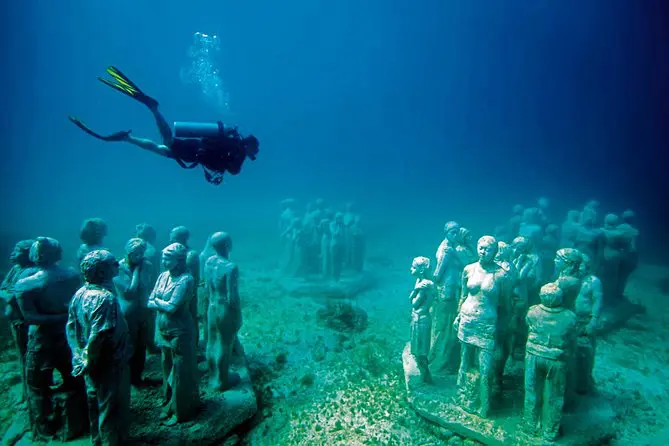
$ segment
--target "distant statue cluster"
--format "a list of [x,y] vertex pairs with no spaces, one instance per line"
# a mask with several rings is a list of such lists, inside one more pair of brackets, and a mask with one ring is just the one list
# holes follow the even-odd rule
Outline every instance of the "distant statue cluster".
[[286,199],[281,202],[282,210],[279,220],[279,234],[281,245],[280,268],[285,275],[296,277],[318,277],[338,281],[346,269],[357,273],[363,270],[365,251],[365,237],[360,224],[360,216],[353,212],[353,206],[350,202],[340,211],[325,206],[324,200],[318,199],[307,205],[302,214],[297,213],[295,199]]
[[592,391],[597,332],[603,307],[617,305],[622,299],[627,281],[638,263],[637,242],[638,232],[634,225],[634,213],[628,209],[620,215],[608,214],[601,221],[598,217],[599,202],[589,201],[581,211],[571,210],[561,227],[551,223],[548,213],[549,201],[543,197],[535,207],[514,206],[511,221],[495,230],[495,236],[485,235],[473,247],[470,232],[455,221],[445,223],[443,240],[437,249],[435,267],[426,256],[414,259],[411,271],[417,282],[410,296],[412,307],[410,348],[424,382],[431,383],[433,373],[457,373],[458,404],[465,410],[485,418],[489,416],[493,398],[501,393],[506,364],[510,360],[525,361],[524,416],[527,432],[554,441],[559,434],[564,406],[572,404],[579,394],[587,394]]
[[[171,231],[169,244],[161,251],[155,250],[156,231],[146,223],[138,225],[134,236],[127,241],[123,255],[118,258],[103,246],[108,226],[99,217],[85,220],[80,232],[81,244],[77,254],[79,271],[59,266],[63,250],[57,240],[45,236],[18,242],[11,256],[13,266],[2,283],[2,291],[21,363],[24,398],[28,406],[33,440],[56,437],[65,440],[80,436],[89,426],[92,444],[124,445],[129,424],[130,385],[141,386],[147,352],[161,352],[163,375],[164,423],[168,425],[191,419],[201,405],[197,356],[200,324],[203,332],[210,391],[219,393],[233,387],[240,378],[229,373],[232,356],[244,354],[236,336],[242,324],[238,284],[238,266],[229,259],[233,241],[225,231],[212,234],[204,251],[199,253],[188,246],[189,230],[181,225]],[[58,370],[62,383],[54,389],[54,370]]]

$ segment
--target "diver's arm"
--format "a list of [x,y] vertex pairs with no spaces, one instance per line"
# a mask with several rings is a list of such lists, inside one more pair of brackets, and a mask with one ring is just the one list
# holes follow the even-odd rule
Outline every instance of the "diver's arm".
[[159,144],[149,139],[142,138],[138,138],[130,135],[127,135],[126,141],[143,149],[157,154],[169,158],[173,158],[172,151],[165,145]]

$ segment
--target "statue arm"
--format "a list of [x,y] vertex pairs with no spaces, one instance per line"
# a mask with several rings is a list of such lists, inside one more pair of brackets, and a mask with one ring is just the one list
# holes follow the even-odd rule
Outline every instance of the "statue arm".
[[174,290],[168,302],[158,298],[153,298],[154,307],[160,311],[170,314],[172,314],[179,310],[182,306],[186,305],[193,292],[193,279],[191,275],[187,279],[181,280]]
[[591,288],[592,296],[592,317],[590,322],[588,325],[588,331],[591,332],[597,327],[601,313],[603,301],[603,290],[602,285],[600,279],[596,278],[592,283],[592,290]]
[[35,293],[31,292],[33,288],[34,280],[31,276],[18,281],[16,285],[16,300],[24,321],[30,325],[37,325],[55,323],[66,323],[68,316],[66,307],[62,313],[56,314],[43,314],[38,312],[35,303]]
[[466,299],[468,292],[467,288],[468,274],[468,267],[465,267],[462,273],[461,278],[461,294],[459,298],[457,310],[458,316],[462,305]]

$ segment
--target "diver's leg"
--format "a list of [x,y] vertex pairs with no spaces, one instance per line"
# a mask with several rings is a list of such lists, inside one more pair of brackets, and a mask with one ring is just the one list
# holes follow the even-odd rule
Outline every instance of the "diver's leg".
[[171,151],[168,146],[157,143],[149,139],[139,138],[129,135],[123,140],[143,149],[157,154],[166,157],[171,157]]
[[172,131],[170,126],[164,116],[160,112],[156,103],[155,107],[150,106],[149,108],[153,115],[160,133],[164,145],[168,147],[172,146],[173,138]]

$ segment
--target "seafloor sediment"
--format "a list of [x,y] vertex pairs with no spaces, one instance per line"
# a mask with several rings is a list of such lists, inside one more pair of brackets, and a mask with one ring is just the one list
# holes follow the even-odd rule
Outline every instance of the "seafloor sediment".
[[[411,285],[404,259],[395,262],[384,257],[383,268],[371,261],[369,267],[379,279],[376,288],[357,297],[357,304],[366,310],[368,317],[366,329],[361,332],[337,332],[324,325],[316,315],[323,305],[315,300],[287,296],[272,277],[270,264],[253,263],[240,252],[236,259],[244,271],[240,287],[243,302],[244,322],[240,337],[245,348],[261,408],[255,419],[235,430],[225,444],[312,445],[411,445],[476,444],[470,440],[463,440],[450,431],[431,424],[419,417],[406,402],[401,353],[408,338],[410,309],[407,294]],[[664,444],[669,426],[669,344],[669,296],[662,294],[656,284],[662,276],[669,276],[669,268],[644,265],[631,278],[627,291],[629,300],[643,304],[649,310],[630,319],[624,327],[606,335],[599,343],[594,374],[599,395],[607,400],[614,411],[615,445],[647,445]],[[14,352],[6,347],[0,354],[0,426],[6,431],[12,418],[22,408],[17,404],[20,388]],[[142,435],[156,430],[149,421],[133,428],[134,444],[148,444],[141,441]],[[140,404],[151,404],[143,398]]]

